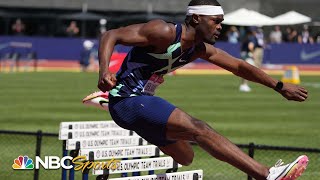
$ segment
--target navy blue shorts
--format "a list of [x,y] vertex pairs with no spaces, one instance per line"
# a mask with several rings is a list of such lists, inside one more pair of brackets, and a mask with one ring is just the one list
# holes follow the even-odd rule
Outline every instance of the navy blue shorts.
[[109,110],[111,115],[113,119],[120,127],[134,131],[150,143],[159,146],[164,146],[175,142],[176,141],[166,140],[166,125],[170,115],[176,107],[162,98],[154,96],[144,96],[139,96],[123,98],[121,97],[109,97]]

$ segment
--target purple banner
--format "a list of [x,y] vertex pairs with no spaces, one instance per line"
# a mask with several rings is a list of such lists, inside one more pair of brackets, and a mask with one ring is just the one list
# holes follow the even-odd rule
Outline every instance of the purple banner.
[[[76,60],[80,59],[80,53],[83,48],[82,41],[84,40],[76,38],[59,38],[37,37],[27,37],[5,36],[0,36],[0,53],[9,52],[19,52],[23,55],[29,51],[35,51],[39,59],[68,60]],[[28,47],[28,44],[31,44],[31,48]]]
[[[84,39],[76,38],[60,38],[38,37],[28,37],[6,36],[0,36],[0,54],[3,54],[7,52],[14,51],[25,53],[31,51],[35,51],[39,59],[58,60],[76,60],[80,59],[80,54],[83,49],[83,45]],[[320,64],[320,44],[316,44],[312,45],[308,44],[298,44],[294,43],[290,44],[282,43],[284,44],[269,44],[265,50],[263,63],[278,64]],[[225,42],[219,42],[214,46],[224,50],[230,54],[236,57],[240,58],[240,44],[232,44]],[[119,45],[115,47],[115,52],[124,53],[130,51],[130,47]],[[97,40],[92,40],[95,44],[94,48],[97,48]],[[31,47],[28,46],[31,44]]]
[[288,43],[285,43],[281,44],[274,44],[268,45],[266,49],[265,48],[264,59],[264,63],[277,64],[320,64],[320,44],[306,44]]

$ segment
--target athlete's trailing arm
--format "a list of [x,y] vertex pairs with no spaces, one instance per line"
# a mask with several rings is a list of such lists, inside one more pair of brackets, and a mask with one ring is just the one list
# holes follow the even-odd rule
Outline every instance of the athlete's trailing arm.
[[137,24],[124,27],[107,31],[102,36],[100,40],[99,53],[99,72],[98,87],[102,92],[108,91],[113,88],[116,84],[116,78],[114,74],[109,71],[109,62],[113,51],[116,44],[120,44],[130,46],[139,46],[144,47],[149,46],[154,52],[161,51],[165,50],[168,45],[173,41],[175,36],[174,25],[165,22],[161,20],[154,20],[147,23],[141,24]]
[[[211,45],[204,43],[205,52],[202,58],[227,70],[238,76],[254,82],[262,84],[273,89],[276,89],[277,84],[279,81],[266,74],[265,72],[257,68],[242,60],[233,57],[224,51],[220,49],[216,48]],[[284,83],[281,90],[277,90],[282,96],[289,100],[300,101],[304,101],[308,98],[308,93],[306,89],[302,87],[292,84],[288,83]]]

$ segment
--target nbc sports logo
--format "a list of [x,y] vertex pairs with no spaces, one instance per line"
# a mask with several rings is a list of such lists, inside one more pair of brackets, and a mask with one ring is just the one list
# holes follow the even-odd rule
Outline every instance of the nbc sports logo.
[[70,169],[74,167],[71,165],[67,166],[65,161],[67,160],[71,161],[73,158],[70,156],[66,156],[61,159],[57,156],[44,156],[44,160],[42,160],[39,156],[35,156],[35,161],[34,161],[26,155],[24,156],[21,155],[14,159],[14,164],[13,162],[12,168],[16,170],[24,170],[39,169],[41,165],[44,169],[58,169],[61,167],[65,169]]
[[24,169],[28,169],[26,170],[30,169],[30,170],[34,168],[33,160],[29,158],[29,157],[25,155],[26,156],[20,156],[22,155],[18,156],[15,160],[14,158],[14,162],[12,166],[13,169],[19,169],[23,170]]

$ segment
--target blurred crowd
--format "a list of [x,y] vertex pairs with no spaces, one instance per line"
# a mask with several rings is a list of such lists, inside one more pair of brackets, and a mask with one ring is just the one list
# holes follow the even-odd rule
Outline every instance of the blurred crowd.
[[[220,40],[223,41],[227,41],[231,43],[241,43],[245,38],[248,31],[250,31],[258,36],[263,36],[265,43],[280,43],[284,42],[289,43],[299,43],[304,44],[309,43],[311,44],[316,43],[320,43],[320,32],[318,29],[313,31],[308,25],[304,24],[305,25],[285,26],[279,26],[269,27],[271,26],[261,28],[257,27],[247,27],[239,26],[241,27],[223,25],[223,34]],[[88,29],[84,30],[82,26],[78,25],[84,22],[78,22],[73,20],[66,22],[57,29],[53,36],[76,37],[87,37],[94,38],[99,36],[99,35],[107,30],[107,19],[102,19],[93,26],[90,24]],[[16,19],[11,26],[11,30],[9,34],[14,35],[30,35],[28,29],[33,25],[26,24],[20,19]],[[41,33],[33,32],[31,35],[41,35]],[[92,31],[88,35],[88,30]],[[82,33],[82,31],[86,31],[86,33]]]
[[[268,43],[276,44],[285,43],[313,44],[320,44],[320,32],[316,33],[311,33],[309,26],[305,24],[300,27],[298,26],[290,27],[292,26],[281,26],[267,27],[273,29],[268,31],[270,33],[264,33],[264,29],[260,27],[242,27],[230,26],[228,30],[225,34],[225,39],[230,43],[241,44],[241,59],[254,66],[261,68],[264,54],[264,50],[267,46]],[[245,92],[250,92],[251,90],[248,80],[242,79],[238,90]]]
[[[294,43],[307,44],[320,43],[320,32],[317,32],[311,33],[308,25],[304,24],[306,25],[302,25],[302,28],[298,26],[274,26],[272,30],[271,30],[269,34],[265,35],[263,28],[257,27],[241,27],[237,28],[236,26],[231,26],[226,33],[226,40],[231,43],[237,43],[241,42],[245,39],[247,34],[250,33],[254,34],[257,38],[261,40],[263,38],[266,43]],[[302,29],[300,30],[297,29]]]
[[106,31],[106,27],[107,21],[106,19],[102,19],[98,22],[86,22],[85,28],[83,25],[84,21],[77,21],[73,20],[61,22],[58,24],[37,24],[25,22],[19,18],[14,20],[11,24],[7,33],[4,33],[4,30],[0,31],[0,35],[4,35],[25,36],[45,36],[68,37],[80,37],[89,38],[87,37],[93,38],[97,37],[102,33]]

